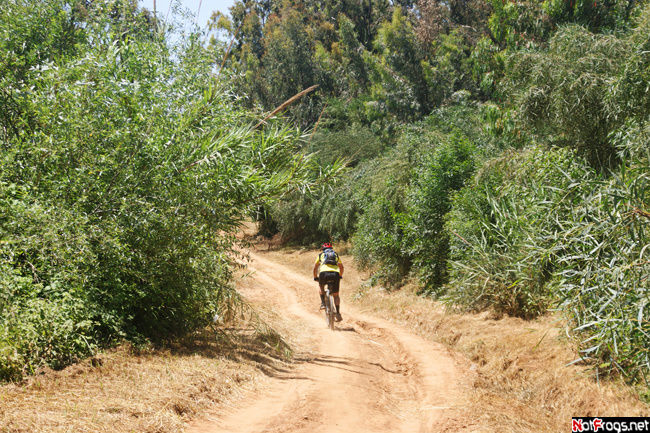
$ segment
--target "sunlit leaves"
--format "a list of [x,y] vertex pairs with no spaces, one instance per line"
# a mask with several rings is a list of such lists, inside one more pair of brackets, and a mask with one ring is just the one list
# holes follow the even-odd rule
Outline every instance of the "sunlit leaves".
[[[124,337],[161,339],[191,331],[209,322],[215,311],[231,308],[223,303],[238,300],[230,285],[236,251],[234,233],[252,208],[293,191],[306,191],[321,176],[329,176],[341,168],[336,164],[325,172],[314,170],[309,158],[300,155],[301,132],[272,120],[260,129],[253,128],[258,120],[249,112],[237,108],[227,76],[214,76],[212,59],[193,34],[169,43],[163,33],[156,34],[131,1],[124,1],[86,11],[85,43],[77,46],[78,56],[59,57],[30,70],[28,82],[8,74],[12,86],[23,89],[21,109],[11,113],[16,134],[4,133],[0,161],[0,318],[0,377],[15,378],[43,364],[59,367],[89,353],[99,346]],[[41,4],[41,8],[62,8],[56,0]],[[11,13],[20,15],[21,9],[6,9]],[[44,51],[51,48],[41,41]]]

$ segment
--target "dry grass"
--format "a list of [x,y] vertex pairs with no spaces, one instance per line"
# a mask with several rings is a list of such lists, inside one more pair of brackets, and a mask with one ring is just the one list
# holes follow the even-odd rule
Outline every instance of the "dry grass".
[[446,312],[439,303],[419,297],[407,288],[394,292],[389,292],[376,288],[359,289],[353,296],[357,305],[367,311],[408,327],[424,337],[439,342],[469,358],[476,373],[471,393],[473,417],[480,416],[482,424],[497,432],[552,432],[565,431],[571,416],[650,416],[650,407],[641,401],[632,389],[617,381],[595,381],[588,366],[566,365],[578,357],[563,340],[560,321],[551,315],[531,322],[508,317],[495,320],[488,314],[455,314]]
[[[471,368],[476,374],[469,390],[470,404],[466,409],[468,418],[485,427],[484,431],[513,432],[544,432],[553,433],[566,430],[572,416],[650,416],[650,406],[642,402],[634,390],[619,381],[596,381],[589,366],[577,364],[566,366],[578,357],[564,338],[562,324],[557,317],[548,316],[532,321],[506,317],[496,320],[488,314],[456,314],[447,312],[439,303],[416,295],[413,287],[391,292],[377,288],[367,288],[364,284],[365,275],[354,270],[352,256],[342,256],[346,269],[341,291],[345,302],[353,303],[361,310],[402,325],[427,339],[441,343],[471,362]],[[315,257],[316,251],[297,251],[286,250],[270,253],[284,264],[309,273]]]
[[[411,288],[390,292],[376,288],[362,288],[365,276],[354,269],[351,256],[341,256],[346,268],[341,288],[345,303],[353,302],[356,307],[407,327],[427,339],[445,344],[450,349],[469,361],[475,374],[469,390],[470,402],[466,409],[468,418],[477,425],[483,425],[484,431],[515,432],[544,432],[553,433],[565,430],[572,416],[650,416],[650,406],[640,401],[633,389],[618,381],[596,381],[589,366],[576,364],[568,366],[578,356],[563,337],[562,324],[557,317],[549,316],[533,321],[507,317],[496,320],[488,314],[457,314],[446,312],[437,302],[417,296]],[[277,249],[268,254],[284,264],[310,275],[317,251]],[[343,252],[345,245],[337,245],[337,251]]]
[[264,374],[271,375],[284,364],[284,359],[273,346],[279,345],[275,334],[246,329],[231,332],[229,339],[206,331],[163,348],[141,350],[125,345],[60,371],[48,371],[17,384],[7,384],[0,387],[0,433],[71,432],[140,432],[162,433],[181,432],[186,421],[207,408],[231,398],[244,389],[255,387]]
[[[181,432],[185,423],[209,408],[213,410],[247,389],[254,389],[266,375],[271,376],[286,366],[287,346],[269,329],[235,329],[229,342],[210,333],[203,333],[164,348],[140,351],[124,346],[58,372],[49,371],[20,383],[0,386],[0,433],[65,432]],[[472,423],[485,427],[482,431],[517,432],[564,432],[571,416],[623,416],[650,415],[650,407],[639,400],[633,390],[618,382],[595,382],[586,366],[566,364],[577,357],[563,339],[558,321],[553,316],[531,321],[510,318],[494,319],[486,314],[471,315],[446,313],[438,303],[417,296],[409,289],[391,292],[375,288],[361,289],[363,276],[353,268],[351,258],[344,255],[343,260],[347,267],[342,285],[344,304],[355,301],[356,307],[407,327],[425,338],[442,343],[470,362],[475,374],[468,393],[471,397],[466,412]],[[262,320],[286,335],[293,347],[308,347],[310,342],[298,323],[281,317],[281,299],[270,303],[254,289],[252,280],[240,281],[239,287],[257,307]],[[283,263],[310,275],[316,252],[283,250],[267,253]],[[299,295],[303,301],[316,301],[316,287]]]

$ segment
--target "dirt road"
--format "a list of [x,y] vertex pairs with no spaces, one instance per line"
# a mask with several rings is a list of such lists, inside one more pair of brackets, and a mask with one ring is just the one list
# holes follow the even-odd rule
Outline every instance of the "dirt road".
[[[289,432],[409,432],[437,432],[478,431],[475,426],[470,426],[462,415],[464,402],[463,382],[469,375],[462,361],[442,346],[426,341],[405,329],[383,320],[357,311],[347,301],[342,304],[343,319],[335,331],[327,330],[323,314],[319,310],[316,284],[310,277],[312,267],[283,263],[278,255],[252,252],[249,268],[253,273],[240,291],[253,302],[269,304],[294,324],[293,331],[302,337],[294,368],[277,372],[259,389],[240,399],[236,405],[207,420],[197,422],[188,429],[189,433],[228,432],[232,433]],[[343,290],[353,284],[354,274],[349,272],[352,277],[343,280]]]

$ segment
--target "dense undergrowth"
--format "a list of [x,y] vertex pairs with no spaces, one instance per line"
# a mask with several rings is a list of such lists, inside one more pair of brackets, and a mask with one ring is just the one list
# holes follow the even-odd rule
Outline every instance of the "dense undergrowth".
[[[373,282],[395,289],[407,281],[418,281],[421,293],[441,299],[453,308],[533,318],[550,310],[561,310],[581,355],[600,371],[619,372],[634,382],[650,373],[649,345],[650,241],[650,5],[634,0],[600,2],[472,0],[355,3],[323,2],[237,1],[229,17],[213,14],[210,30],[233,38],[233,46],[199,32],[170,34],[170,28],[131,1],[11,0],[0,5],[0,317],[0,378],[16,378],[46,364],[57,368],[118,339],[160,339],[194,330],[237,302],[230,285],[237,225],[247,214],[260,218],[265,235],[280,233],[286,242],[313,243],[324,239],[351,240],[359,265],[373,271]],[[286,122],[259,123],[252,113],[272,109],[315,83],[319,90],[287,107],[292,122],[310,130],[304,137]],[[340,176],[329,176],[342,160],[348,167]]]
[[235,255],[235,232],[249,211],[260,203],[307,185],[310,162],[297,154],[300,138],[298,131],[273,122],[258,130],[252,112],[238,108],[226,73],[219,78],[214,74],[214,51],[209,52],[201,43],[201,33],[172,34],[172,30],[130,1],[96,2],[11,0],[0,4],[0,250],[0,379],[17,379],[44,365],[59,368],[125,337],[133,341],[167,339],[204,326],[216,315],[236,307],[238,299],[230,284]]
[[[650,371],[649,345],[650,235],[649,134],[650,108],[650,7],[644,2],[599,2],[474,0],[470,2],[430,0],[392,6],[381,2],[368,11],[332,2],[325,9],[312,8],[312,2],[291,10],[273,1],[268,10],[237,2],[230,27],[243,23],[247,37],[239,36],[230,67],[247,72],[238,85],[261,103],[278,88],[319,83],[322,90],[309,106],[294,106],[294,119],[318,128],[303,150],[323,164],[341,158],[348,162],[348,170],[336,181],[314,194],[298,194],[266,208],[263,220],[290,241],[307,243],[327,239],[351,240],[358,265],[372,270],[373,283],[393,288],[417,279],[421,293],[441,299],[451,308],[533,318],[552,310],[561,311],[581,356],[602,372],[619,372],[632,381],[643,381]],[[274,72],[299,60],[303,62],[302,82],[285,80]],[[270,79],[253,90],[250,80],[262,75]],[[303,32],[300,44],[291,45],[297,28]]]

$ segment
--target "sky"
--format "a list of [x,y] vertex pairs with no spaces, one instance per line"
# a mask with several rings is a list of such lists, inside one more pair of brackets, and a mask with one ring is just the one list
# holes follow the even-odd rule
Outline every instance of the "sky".
[[[203,27],[207,22],[213,11],[218,10],[225,14],[229,13],[228,8],[233,5],[234,0],[155,0],[158,16],[164,19],[169,11],[171,1],[178,1],[186,8],[192,11],[192,13],[196,15],[198,11],[198,24]],[[139,0],[139,5],[153,11],[154,0]]]

